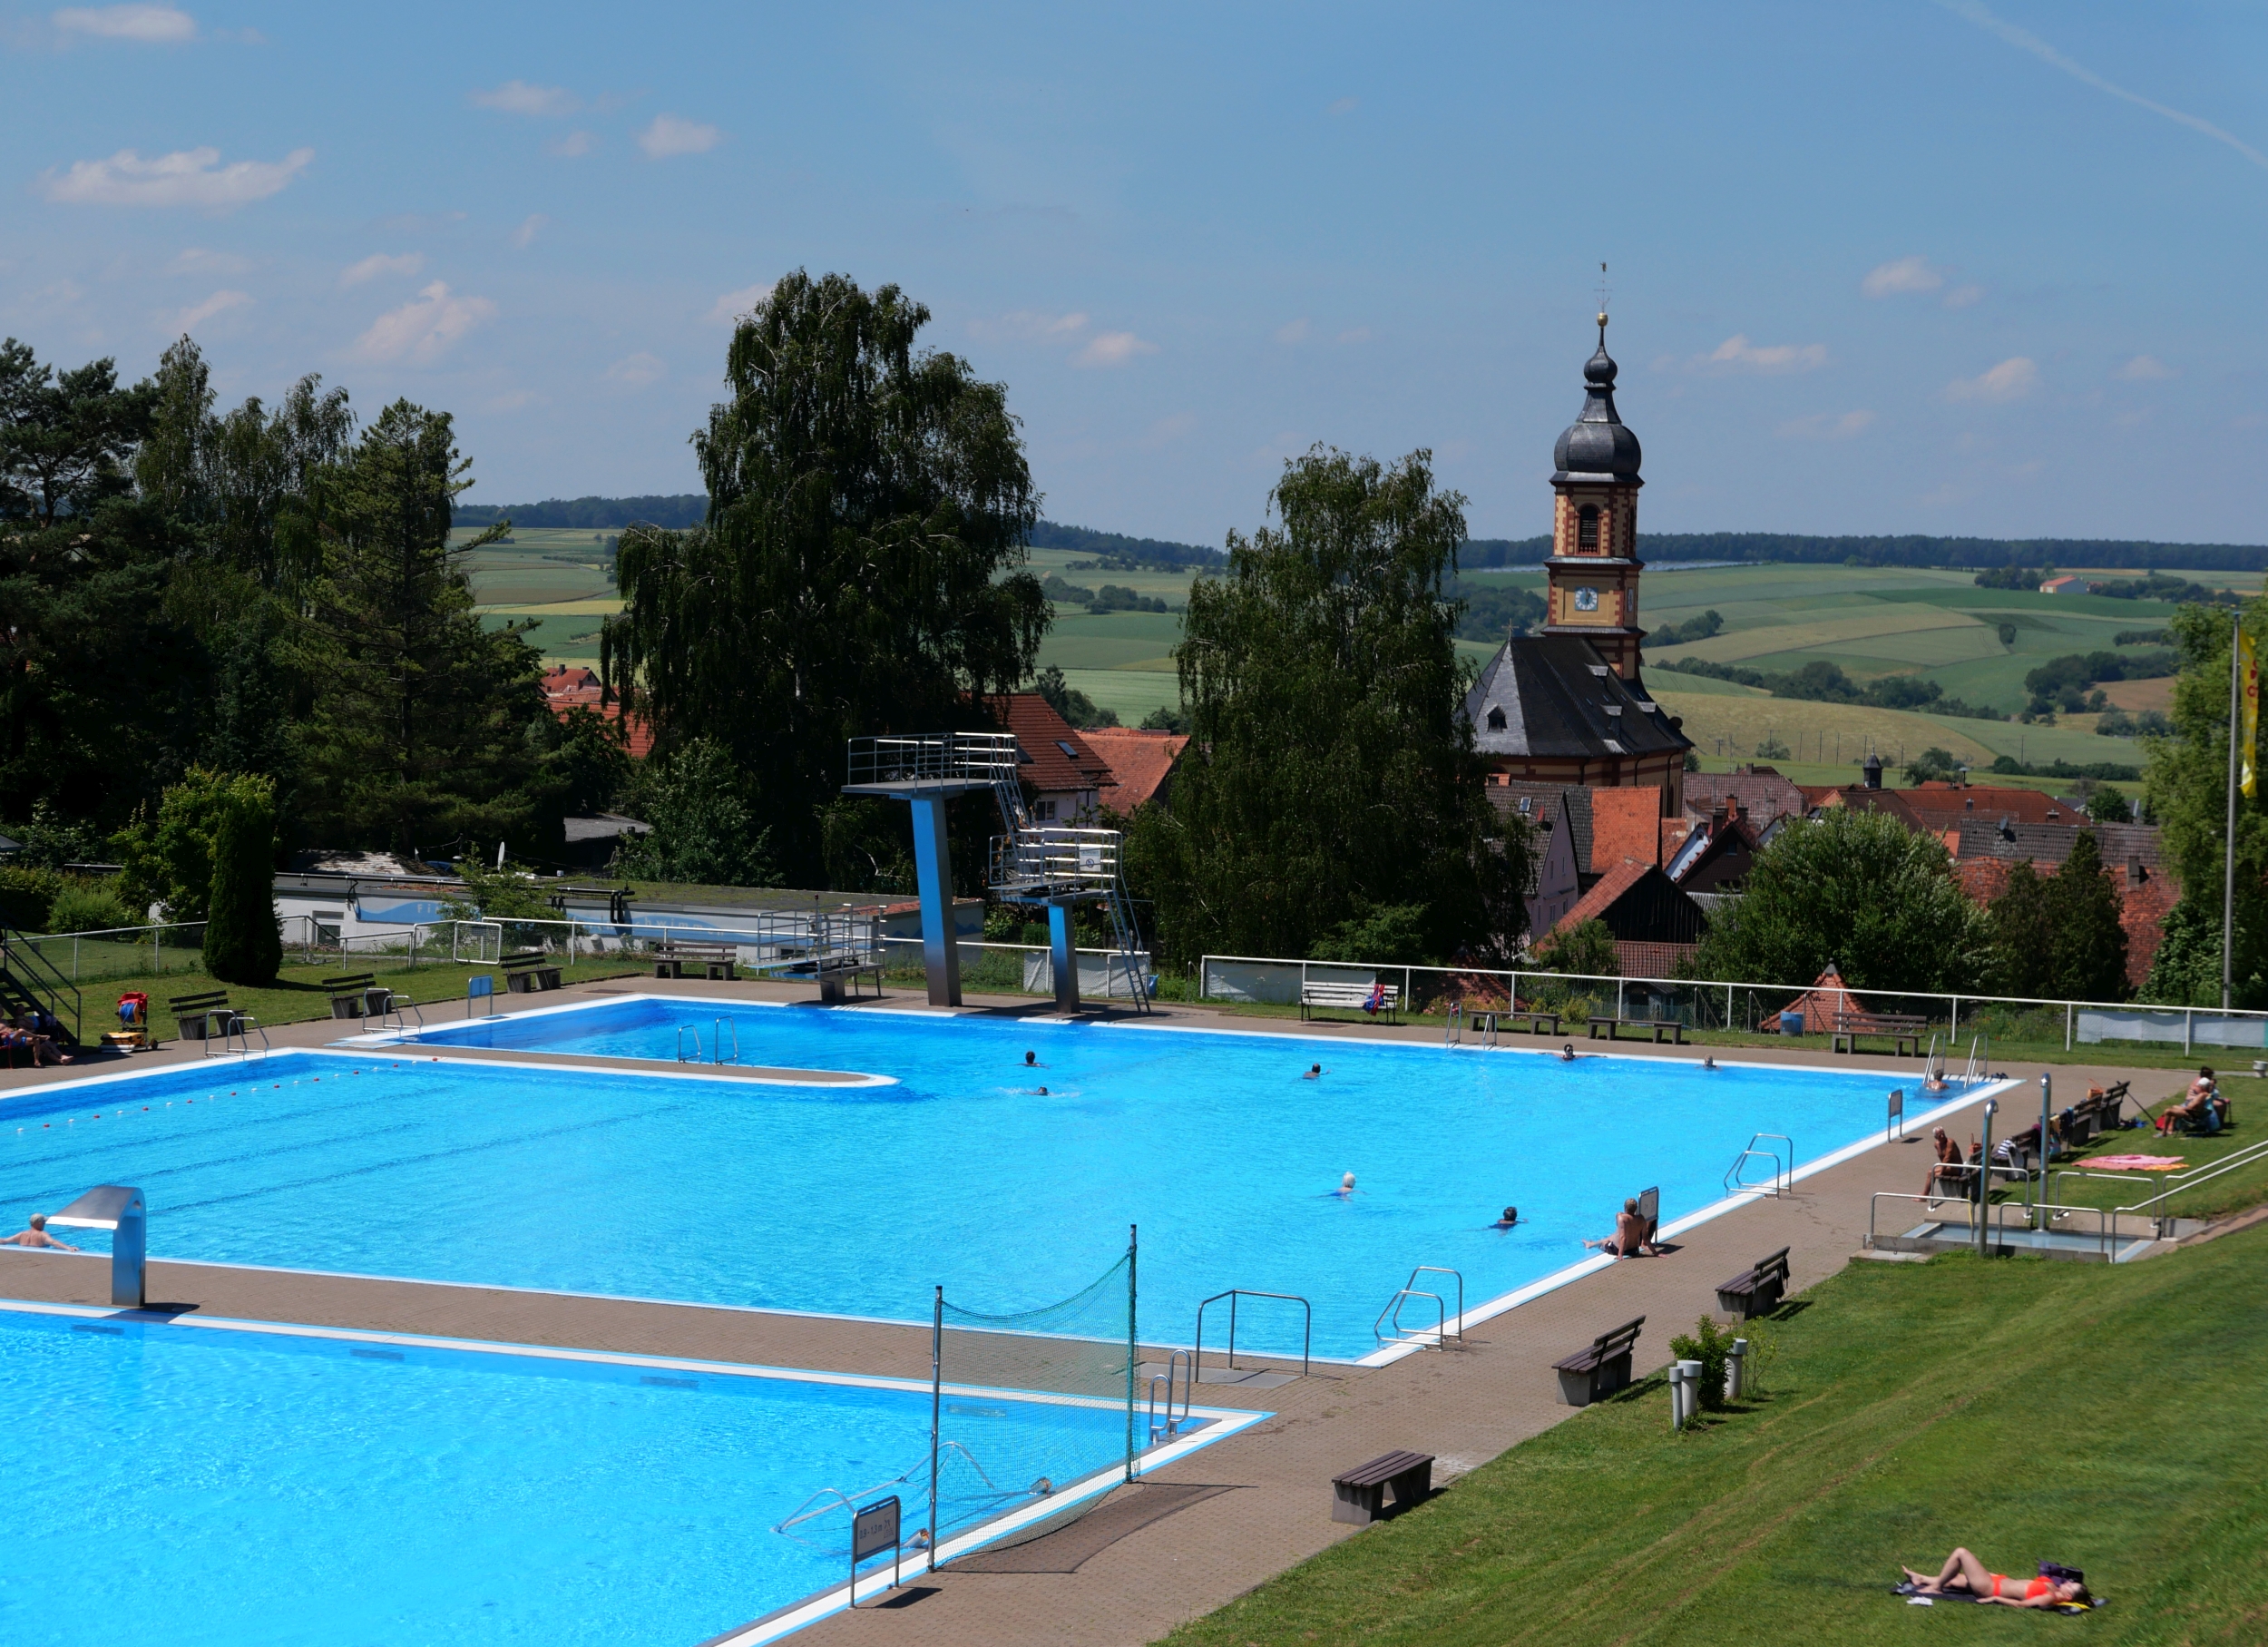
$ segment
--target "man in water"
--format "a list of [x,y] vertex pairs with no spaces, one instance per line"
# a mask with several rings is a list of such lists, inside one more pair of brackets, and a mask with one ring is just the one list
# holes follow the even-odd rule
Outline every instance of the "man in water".
[[1302,1078],[1305,1080],[1318,1080],[1325,1072],[1319,1063],[1311,1065],[1309,1071],[1305,1073]]
[[1344,1174],[1341,1185],[1334,1193],[1339,1198],[1344,1199],[1351,1197],[1355,1191],[1356,1176],[1353,1172],[1348,1172]]
[[1598,1240],[1586,1240],[1583,1245],[1618,1258],[1657,1254],[1657,1250],[1646,1241],[1646,1222],[1638,1214],[1638,1201],[1634,1197],[1627,1199],[1623,1210],[1617,1217],[1615,1235]]
[[1026,1067],[1038,1067],[1036,1057],[1036,1052],[1028,1049],[1024,1055],[1024,1063]]
[[1571,1042],[1564,1044],[1559,1061],[1568,1062],[1575,1061],[1578,1056]]
[[45,1232],[46,1215],[34,1213],[29,1217],[29,1228],[7,1238],[0,1243],[34,1249],[44,1249],[77,1253],[83,1250],[59,1240]]
[[1501,1217],[1492,1227],[1499,1230],[1509,1230],[1518,1221],[1517,1207],[1513,1206],[1506,1206],[1503,1210]]

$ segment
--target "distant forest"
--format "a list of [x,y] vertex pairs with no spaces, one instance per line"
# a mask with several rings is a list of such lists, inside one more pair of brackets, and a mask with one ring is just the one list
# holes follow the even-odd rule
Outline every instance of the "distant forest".
[[[2148,570],[2162,567],[2232,573],[2268,571],[2268,545],[2177,544],[2127,540],[2048,539],[2005,540],[1924,536],[1821,536],[1751,533],[1640,534],[1640,554],[1660,562],[1706,560],[1961,569],[2052,566]],[[643,523],[673,529],[698,524],[707,512],[705,495],[617,498],[586,497],[514,505],[458,505],[452,517],[459,526],[486,526],[503,518],[527,528],[603,529]],[[1100,570],[1218,566],[1225,556],[1220,549],[1092,530],[1041,520],[1031,534],[1032,547],[1091,555]],[[1464,571],[1540,564],[1549,550],[1548,536],[1515,540],[1478,538],[1464,544],[1459,558]]]

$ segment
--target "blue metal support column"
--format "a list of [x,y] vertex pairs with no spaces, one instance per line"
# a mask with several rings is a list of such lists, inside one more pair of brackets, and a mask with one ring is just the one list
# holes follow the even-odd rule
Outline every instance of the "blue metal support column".
[[1055,1005],[1058,1011],[1073,1014],[1080,1009],[1077,951],[1074,947],[1070,907],[1061,903],[1051,903],[1048,907],[1051,974]]
[[950,853],[944,796],[915,795],[909,797],[913,810],[914,838],[928,1000],[930,1005],[957,1006],[962,1004],[957,939],[953,918]]

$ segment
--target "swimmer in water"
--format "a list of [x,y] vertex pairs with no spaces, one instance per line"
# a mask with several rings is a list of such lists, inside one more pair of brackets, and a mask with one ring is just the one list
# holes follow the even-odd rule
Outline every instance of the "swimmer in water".
[[1305,1080],[1313,1080],[1319,1079],[1324,1073],[1323,1067],[1318,1063],[1311,1065],[1309,1071],[1305,1072],[1302,1078]]
[[1569,1043],[1563,1045],[1560,1061],[1570,1062],[1576,1061],[1577,1056],[1573,1044]]
[[1037,1095],[1049,1095],[1049,1090],[1046,1086],[1042,1085],[1036,1089]]
[[1501,1217],[1492,1227],[1501,1230],[1510,1229],[1518,1221],[1517,1206],[1507,1206],[1503,1210]]
[[1715,1070],[1716,1065],[1713,1055],[1705,1055],[1701,1066],[1706,1070]]
[[1344,1174],[1341,1185],[1334,1193],[1340,1199],[1349,1198],[1355,1191],[1356,1176],[1352,1171]]
[[1026,1067],[1038,1067],[1036,1057],[1036,1052],[1028,1049],[1024,1054],[1024,1064]]

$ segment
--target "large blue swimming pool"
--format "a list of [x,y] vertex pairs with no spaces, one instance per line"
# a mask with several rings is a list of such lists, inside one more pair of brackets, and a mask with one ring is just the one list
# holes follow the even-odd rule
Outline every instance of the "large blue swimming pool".
[[[863,1072],[891,1078],[869,1086],[796,1087],[706,1076],[667,1064],[648,1073],[421,1057],[413,1047],[229,1061],[106,1083],[32,1089],[0,1101],[0,1219],[52,1210],[95,1182],[133,1182],[149,1193],[152,1251],[170,1257],[927,1320],[934,1283],[970,1309],[1004,1312],[1068,1297],[1108,1269],[1140,1226],[1141,1332],[1149,1341],[1188,1341],[1199,1300],[1233,1286],[1311,1299],[1315,1353],[1351,1358],[1374,1351],[1374,1319],[1417,1264],[1460,1270],[1473,1305],[1577,1263],[1627,1195],[1659,1184],[1665,1221],[1719,1201],[1726,1167],[1757,1131],[1792,1135],[1799,1162],[1876,1134],[1890,1082],[1878,1074],[1593,1055],[1565,1064],[1546,1054],[1118,1025],[636,999],[444,1031],[454,1042],[669,1058],[677,1025],[728,1018],[743,1063]],[[1246,1306],[1240,1341],[1296,1352],[1296,1309]],[[1490,1226],[1508,1202],[1521,1213],[1509,1232]]]
[[[11,1501],[0,1556],[0,1639],[13,1647],[82,1647],[92,1641],[233,1647],[546,1642],[689,1647],[842,1583],[848,1565],[846,1516],[836,1512],[774,1532],[816,1492],[903,1496],[907,1534],[924,1518],[931,1391],[807,1375],[533,1357],[376,1338],[282,1334],[0,1309],[0,1472]],[[1123,1409],[948,1392],[948,1431],[996,1473],[1033,1456],[1110,1457],[1125,1432]],[[994,1505],[947,1495],[946,1532],[1029,1501],[1027,1475]]]

